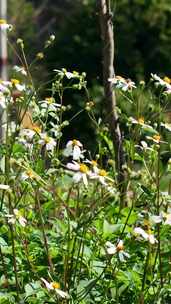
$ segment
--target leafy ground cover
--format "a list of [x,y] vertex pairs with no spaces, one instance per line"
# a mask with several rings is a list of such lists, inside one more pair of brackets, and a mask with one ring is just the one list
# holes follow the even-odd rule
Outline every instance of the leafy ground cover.
[[[110,79],[122,105],[118,110],[120,121],[124,131],[124,149],[126,157],[124,195],[120,195],[115,166],[113,148],[108,129],[108,123],[96,115],[96,106],[88,93],[85,73],[71,72],[64,69],[53,71],[52,87],[42,101],[39,95],[39,90],[34,89],[34,82],[30,74],[26,61],[23,67],[15,66],[12,71],[13,75],[9,81],[0,81],[0,102],[5,114],[2,126],[4,137],[0,149],[1,160],[0,193],[0,303],[8,304],[13,303],[41,304],[46,303],[88,303],[122,303],[138,304],[149,303],[170,303],[171,299],[170,265],[171,241],[170,231],[171,221],[171,203],[170,182],[171,162],[169,157],[170,149],[169,141],[171,128],[169,121],[169,104],[171,89],[171,80],[167,76],[163,79],[153,73],[148,84],[141,82],[137,84],[120,76]],[[95,130],[97,138],[96,154],[86,150],[86,144],[68,134],[68,142],[63,142],[63,130],[69,123],[76,124],[78,112],[68,121],[64,119],[71,106],[64,103],[65,94],[67,90],[85,92],[85,105],[82,111],[86,112]],[[23,40],[18,40],[25,59]],[[53,36],[47,43],[51,43]]]

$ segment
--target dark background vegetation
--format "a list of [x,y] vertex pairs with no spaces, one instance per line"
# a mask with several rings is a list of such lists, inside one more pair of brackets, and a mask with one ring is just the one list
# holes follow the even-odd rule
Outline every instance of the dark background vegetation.
[[[13,42],[19,37],[25,41],[25,50],[28,61],[31,62],[34,58],[37,52],[42,51],[45,41],[50,34],[55,34],[56,38],[54,45],[46,51],[45,58],[36,65],[32,72],[35,77],[37,84],[44,82],[52,78],[52,69],[60,69],[64,67],[71,71],[76,70],[87,73],[88,86],[90,90],[90,94],[97,106],[99,116],[103,115],[102,96],[102,58],[101,56],[102,50],[99,27],[97,4],[96,0],[13,0],[8,0],[8,10],[9,20],[15,27],[15,32],[11,38]],[[113,13],[113,18],[115,37],[115,66],[116,74],[131,78],[134,80],[148,80],[151,72],[163,75],[171,76],[170,70],[171,62],[171,5],[170,0],[111,0]],[[91,131],[91,125],[84,114],[77,118],[76,125],[72,124],[72,128],[66,131],[74,136],[88,140]],[[79,94],[65,95],[65,104],[72,103],[73,112],[71,111],[71,116],[75,111],[79,111],[86,101],[85,94]],[[10,63],[13,64],[19,63],[16,57],[10,50]]]

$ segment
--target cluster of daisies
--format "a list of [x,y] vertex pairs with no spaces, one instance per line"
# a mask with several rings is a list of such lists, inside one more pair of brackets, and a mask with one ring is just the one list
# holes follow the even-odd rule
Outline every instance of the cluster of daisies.
[[102,185],[107,186],[108,190],[111,190],[111,186],[113,185],[114,181],[113,179],[109,177],[107,171],[101,168],[100,169],[96,160],[91,160],[85,159],[84,154],[85,150],[83,150],[83,146],[81,142],[78,140],[74,139],[67,142],[66,147],[63,152],[64,156],[68,157],[72,157],[72,162],[67,163],[66,167],[72,175],[73,176],[73,180],[76,184],[82,181],[87,188],[88,184],[88,180],[95,180],[99,181]]
[[[119,89],[124,92],[129,91],[127,92],[132,91],[132,89],[136,88],[135,81],[134,83],[131,79],[127,79],[121,76],[116,76],[112,78],[109,78],[108,81],[112,84],[114,88]],[[165,76],[163,79],[156,74],[152,74],[151,72],[151,79],[154,83],[156,87],[160,87],[159,86],[163,88],[163,93],[166,94],[171,94],[171,80],[169,77]],[[140,81],[140,85],[145,84],[145,82],[144,81]]]
[[[6,109],[8,104],[13,104],[15,101],[15,97],[13,93],[13,92],[18,91],[19,93],[24,92],[26,92],[27,87],[25,87],[27,86],[19,81],[21,80],[15,79],[14,78],[9,81],[1,80],[0,81],[0,106],[2,109]],[[24,68],[21,67],[22,68],[24,72]]]

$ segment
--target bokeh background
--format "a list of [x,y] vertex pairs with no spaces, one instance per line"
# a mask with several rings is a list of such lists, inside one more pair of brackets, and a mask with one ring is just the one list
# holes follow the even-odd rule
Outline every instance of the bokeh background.
[[[71,71],[75,70],[87,73],[88,86],[90,93],[90,98],[96,103],[96,111],[99,116],[103,117],[104,108],[103,104],[102,71],[102,49],[99,24],[99,20],[97,4],[97,0],[8,0],[8,22],[13,24],[15,29],[10,39],[17,51],[16,39],[19,37],[24,40],[26,57],[29,63],[33,61],[37,53],[42,51],[45,41],[51,34],[55,34],[56,38],[53,46],[46,51],[44,59],[36,63],[31,70],[37,86],[48,81],[52,78],[52,69],[58,69],[65,68]],[[171,76],[170,68],[171,66],[171,5],[170,0],[112,0],[112,4],[115,44],[115,73],[131,79],[135,81],[148,80],[151,72],[159,74],[161,76]],[[92,139],[96,139],[94,132],[88,119],[84,111],[71,126],[66,129],[66,133],[78,138],[86,140],[88,146],[92,149]],[[86,98],[83,92],[70,94],[71,92],[65,96],[64,103],[73,105],[69,118],[85,106]],[[9,46],[9,65],[19,64],[18,59],[13,51]],[[47,95],[48,85],[41,93],[43,95]]]

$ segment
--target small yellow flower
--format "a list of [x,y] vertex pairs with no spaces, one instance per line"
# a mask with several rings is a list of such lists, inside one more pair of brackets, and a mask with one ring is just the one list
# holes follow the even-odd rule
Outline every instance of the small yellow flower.
[[21,82],[17,79],[11,79],[11,81],[12,85],[16,85],[20,83]]
[[74,139],[72,141],[72,145],[74,146],[78,146],[78,140]]
[[52,97],[46,97],[45,100],[46,100],[48,104],[52,104],[54,102],[54,98]]
[[80,171],[82,173],[88,173],[89,169],[88,168],[85,164],[80,164],[79,172]]
[[45,143],[47,144],[51,142],[51,138],[49,136],[45,136],[44,139]]
[[103,169],[102,169],[98,171],[100,172],[99,173],[98,172],[99,176],[103,176],[103,177],[107,176],[107,172]]
[[165,76],[163,80],[167,83],[170,84],[171,84],[171,79],[169,77]]
[[43,52],[40,52],[36,54],[37,59],[41,60],[42,58],[43,60],[44,56]]
[[138,121],[139,124],[144,124],[144,117],[139,117],[137,121]]
[[51,285],[53,288],[54,289],[60,289],[60,284],[57,282],[52,282]]
[[34,179],[36,177],[34,173],[31,169],[28,169],[26,172],[26,174],[29,178]]
[[154,141],[157,141],[155,142],[159,143],[161,139],[161,136],[158,134],[157,134],[152,137]]
[[4,19],[0,19],[0,24],[7,24],[6,20]]

